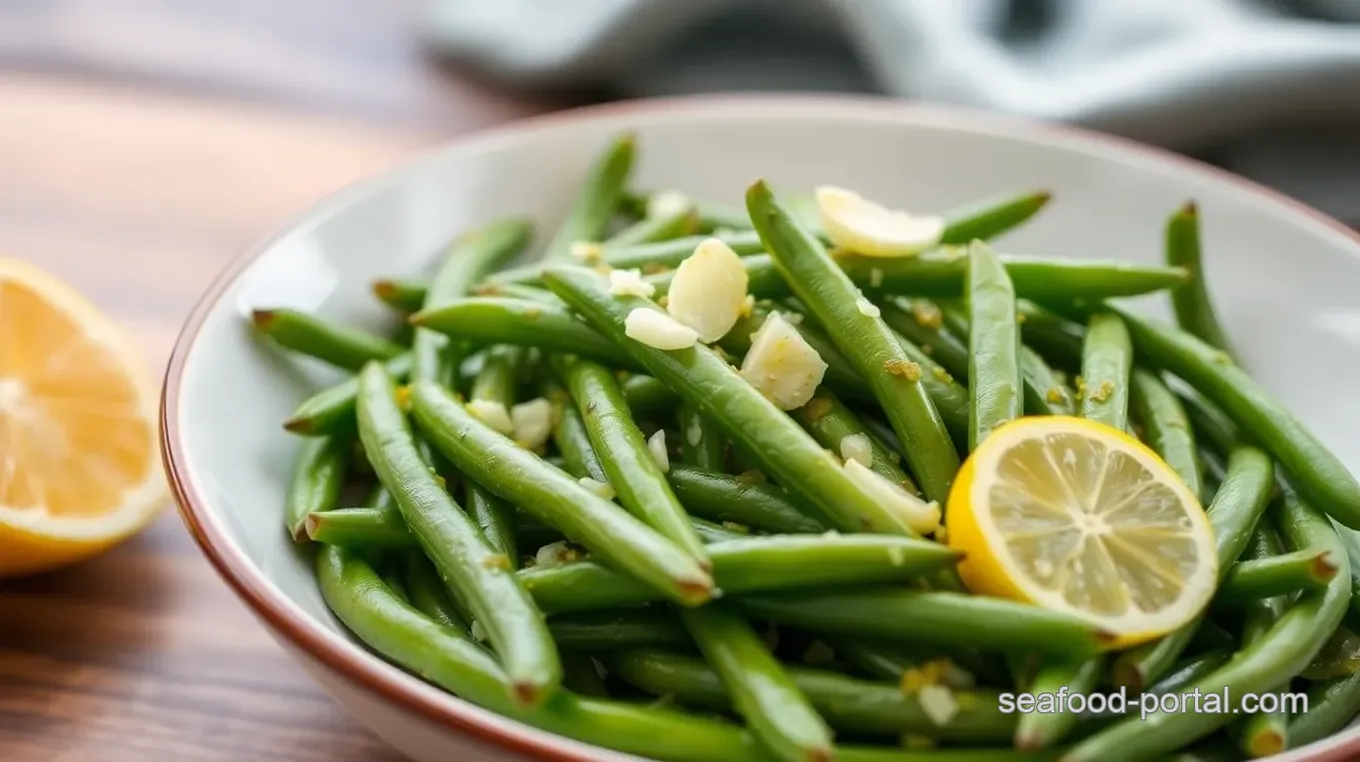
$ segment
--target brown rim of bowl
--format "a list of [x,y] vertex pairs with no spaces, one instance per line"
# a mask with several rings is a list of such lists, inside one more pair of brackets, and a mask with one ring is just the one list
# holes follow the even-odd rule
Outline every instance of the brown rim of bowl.
[[[194,307],[178,337],[166,370],[160,413],[162,459],[185,525],[219,574],[260,617],[310,655],[351,682],[431,720],[511,750],[558,762],[588,762],[599,758],[554,745],[551,735],[514,722],[509,728],[481,717],[490,713],[462,700],[440,701],[416,691],[402,681],[412,679],[374,655],[365,658],[358,649],[345,650],[323,628],[289,604],[231,541],[204,507],[204,500],[188,471],[179,466],[185,459],[178,412],[182,377],[191,348],[205,320],[233,279],[276,241],[328,203],[423,160],[427,155],[463,143],[533,127],[575,123],[607,115],[660,113],[676,107],[695,108],[724,105],[781,106],[820,105],[832,110],[849,108],[898,116],[925,115],[935,124],[956,124],[1003,134],[1021,134],[1078,141],[1207,175],[1285,206],[1347,236],[1360,248],[1360,234],[1322,212],[1279,192],[1203,162],[1121,137],[1080,128],[942,105],[923,105],[877,97],[827,94],[811,95],[734,94],[665,98],[594,105],[522,119],[442,143],[395,168],[332,192],[292,219],[276,233],[239,255],[217,276]],[[1308,759],[1318,762],[1347,758],[1360,750],[1359,736],[1313,752]]]

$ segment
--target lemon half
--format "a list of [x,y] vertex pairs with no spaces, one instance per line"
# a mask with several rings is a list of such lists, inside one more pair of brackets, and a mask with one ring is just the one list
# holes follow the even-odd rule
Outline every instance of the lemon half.
[[0,258],[0,577],[44,571],[77,561],[112,545],[146,525],[164,503],[168,492],[159,460],[155,410],[156,389],[138,352],[128,343],[120,330],[80,294],[41,270],[20,261]]
[[1112,648],[1123,648],[1161,636],[1189,622],[1207,605],[1217,586],[1217,557],[1211,525],[1196,496],[1152,450],[1121,431],[1083,419],[1055,416],[1023,418],[997,429],[966,461],[949,495],[946,523],[949,544],[967,553],[959,571],[972,592],[1019,600],[1086,619],[1115,636]]

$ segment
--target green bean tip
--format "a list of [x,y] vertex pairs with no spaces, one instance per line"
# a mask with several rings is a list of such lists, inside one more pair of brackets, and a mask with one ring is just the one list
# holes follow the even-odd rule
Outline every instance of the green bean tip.
[[251,311],[251,321],[258,329],[267,331],[269,327],[277,316],[279,310],[273,309],[255,309]]
[[293,416],[283,422],[283,428],[288,432],[305,436],[315,433],[315,422],[313,419],[306,417]]
[[1186,201],[1176,212],[1176,217],[1191,220],[1198,216],[1198,209],[1197,202],[1192,199]]
[[1338,565],[1332,560],[1330,551],[1322,551],[1310,560],[1309,567],[1310,575],[1321,582],[1325,582],[1333,578],[1338,573]]

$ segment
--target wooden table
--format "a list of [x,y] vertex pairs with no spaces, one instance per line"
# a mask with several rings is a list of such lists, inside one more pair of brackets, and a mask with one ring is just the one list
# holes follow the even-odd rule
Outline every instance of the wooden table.
[[[202,290],[229,259],[322,195],[355,179],[383,169],[446,137],[558,105],[501,95],[444,71],[421,55],[400,4],[394,0],[8,0],[0,5],[0,255],[32,261],[81,289],[129,328],[159,376],[182,321]],[[169,509],[145,534],[103,557],[55,575],[0,583],[0,760],[7,762],[277,761],[384,762],[398,757],[345,716],[274,643],[204,561],[174,511]]]

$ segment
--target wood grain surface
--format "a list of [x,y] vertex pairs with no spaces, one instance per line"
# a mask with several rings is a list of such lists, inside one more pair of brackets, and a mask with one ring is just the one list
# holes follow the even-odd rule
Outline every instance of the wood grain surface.
[[[387,0],[6,0],[0,3],[0,255],[34,262],[75,285],[126,326],[159,376],[181,323],[203,289],[229,259],[329,191],[391,165],[448,136],[560,105],[501,95],[444,70],[421,54],[402,3]],[[103,557],[54,575],[0,582],[0,760],[7,762],[293,761],[386,762],[398,757],[347,717],[283,654],[203,559],[171,509],[144,534]]]

